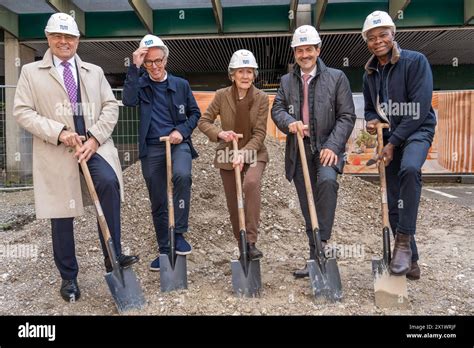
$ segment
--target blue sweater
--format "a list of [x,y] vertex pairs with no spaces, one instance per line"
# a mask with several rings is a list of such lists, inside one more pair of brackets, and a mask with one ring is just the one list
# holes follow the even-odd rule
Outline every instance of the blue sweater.
[[[436,124],[436,119],[434,111],[431,105],[432,100],[433,80],[430,66],[426,57],[419,52],[399,49],[395,41],[389,65],[386,80],[386,100],[383,105],[390,123],[390,131],[388,135],[388,141],[394,145],[399,146],[417,133],[416,137],[432,137]],[[375,119],[383,120],[377,112],[377,103],[383,103],[379,100],[380,92],[380,83],[381,75],[377,69],[377,59],[374,55],[365,66],[366,72],[363,79],[363,91],[365,103],[365,116],[366,122]]]
[[[193,131],[196,127],[201,114],[188,82],[181,78],[172,75],[168,73],[167,78],[168,83],[166,96],[174,125],[174,129],[180,132],[183,137],[183,142],[187,142],[190,146],[193,159],[199,156],[192,145],[191,136]],[[146,140],[151,124],[152,116],[152,109],[157,103],[153,96],[152,82],[147,73],[139,75],[140,69],[133,64],[129,67],[124,86],[122,102],[127,106],[140,106],[139,147],[139,157],[142,158],[146,156],[148,151]]]

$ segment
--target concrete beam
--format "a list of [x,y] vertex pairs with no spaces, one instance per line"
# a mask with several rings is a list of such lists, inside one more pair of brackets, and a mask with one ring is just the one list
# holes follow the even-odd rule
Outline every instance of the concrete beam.
[[145,0],[129,0],[129,3],[134,10],[137,15],[142,23],[145,27],[148,32],[149,33],[153,33],[153,10],[148,4]]
[[409,4],[410,4],[411,0],[389,0],[389,14],[394,21],[398,20],[400,12],[398,11],[404,11]]
[[297,20],[298,6],[299,0],[291,0],[289,10],[289,26],[290,32],[294,32],[297,26]]
[[83,37],[86,33],[85,22],[85,15],[83,11],[70,0],[45,0],[47,4],[51,6],[55,11],[69,14],[74,18],[78,26],[80,32]]
[[328,1],[329,0],[317,0],[315,9],[314,14],[314,26],[315,26],[318,31],[320,27],[320,25],[324,16]]
[[472,25],[474,20],[474,0],[464,0],[464,25]]
[[223,33],[223,16],[222,5],[220,0],[211,0],[214,14],[215,19],[217,28],[218,29],[218,33],[221,34]]
[[18,37],[19,35],[18,15],[1,6],[0,7],[0,27],[4,29],[13,35],[13,36]]

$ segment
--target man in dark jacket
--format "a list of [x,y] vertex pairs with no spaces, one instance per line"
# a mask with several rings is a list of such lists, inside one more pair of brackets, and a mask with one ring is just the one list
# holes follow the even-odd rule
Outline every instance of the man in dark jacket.
[[365,67],[363,91],[365,102],[365,118],[367,122],[367,130],[374,135],[376,131],[376,123],[387,122],[391,127],[384,132],[384,147],[379,160],[385,160],[390,224],[395,236],[395,242],[393,256],[390,266],[391,273],[395,275],[405,275],[410,279],[420,279],[417,248],[414,237],[416,229],[416,222],[422,184],[421,177],[421,168],[426,158],[433,139],[436,122],[435,114],[431,106],[433,85],[431,69],[426,57],[418,52],[400,49],[394,40],[395,26],[389,15],[382,11],[375,11],[366,18],[362,34],[372,55]]
[[[296,29],[291,46],[294,51],[296,66],[294,71],[281,77],[281,83],[272,108],[272,119],[280,130],[287,134],[285,160],[286,177],[290,181],[294,181],[306,227],[310,250],[310,258],[315,259],[315,248],[303,174],[297,143],[296,132],[300,132],[304,138],[305,149],[317,213],[321,237],[324,248],[330,238],[335,215],[338,188],[337,175],[343,172],[345,145],[353,129],[356,118],[352,96],[348,80],[342,71],[326,67],[320,58],[321,40],[315,28],[307,24]],[[307,266],[294,272],[294,277],[301,278],[309,276]],[[303,129],[303,125],[308,125],[309,131]]]
[[[139,48],[133,53],[133,63],[128,70],[123,93],[123,105],[132,106],[140,105],[139,150],[143,173],[149,193],[151,204],[154,225],[160,253],[167,254],[169,250],[168,229],[168,222],[165,143],[160,141],[160,137],[169,136],[171,145],[173,177],[176,244],[176,253],[180,255],[188,255],[192,249],[188,242],[184,239],[183,234],[188,231],[188,224],[192,178],[191,177],[192,159],[198,156],[194,149],[191,140],[192,133],[201,115],[200,111],[187,81],[170,74],[165,70],[169,51],[160,38],[153,35],[147,35],[141,40]],[[160,266],[158,257],[150,264],[150,270],[159,272]],[[146,68],[147,73],[140,76],[139,72],[142,65]]]

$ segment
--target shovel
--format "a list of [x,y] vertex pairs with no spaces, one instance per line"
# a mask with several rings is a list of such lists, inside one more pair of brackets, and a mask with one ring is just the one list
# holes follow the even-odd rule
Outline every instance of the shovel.
[[[390,239],[391,230],[389,222],[387,193],[385,169],[385,163],[383,159],[378,162],[378,169],[380,178],[382,210],[382,219],[383,227],[382,231],[383,249],[383,256],[381,259],[375,258],[372,259],[372,271],[374,278],[374,282],[375,300],[376,306],[383,308],[408,308],[408,303],[407,284],[405,276],[397,276],[391,275],[388,269],[391,260]],[[383,128],[389,128],[388,123],[377,123],[377,153],[380,154],[383,148]],[[372,159],[365,165],[370,165],[375,164],[378,160]]]
[[[108,226],[98,197],[88,167],[87,162],[83,160],[80,164],[90,194],[95,206],[99,223],[106,246],[109,257],[113,267],[112,271],[106,274],[105,278],[119,313],[135,309],[141,309],[145,303],[144,295],[135,273],[131,267],[123,268],[119,264]],[[80,149],[80,145],[76,145],[76,150]]]
[[[342,298],[342,285],[339,271],[335,257],[326,257],[322,245],[319,230],[316,209],[314,202],[309,173],[302,135],[297,131],[297,136],[300,156],[302,164],[305,185],[313,232],[313,236],[315,243],[315,259],[306,261],[309,273],[310,282],[313,293],[316,298],[322,297],[332,302],[340,301]],[[307,129],[306,125],[303,129]]]
[[[241,248],[241,253],[240,260],[231,260],[232,283],[234,294],[240,297],[260,297],[261,282],[260,260],[249,260],[248,253],[248,247],[246,235],[245,218],[242,189],[240,168],[238,166],[234,168],[237,192],[238,211]],[[238,144],[236,139],[233,139],[233,153],[235,157],[238,152]],[[241,138],[243,137],[240,133],[237,137]]]
[[168,292],[181,289],[187,289],[187,277],[186,256],[176,254],[175,245],[175,222],[173,196],[172,171],[171,154],[171,145],[169,141],[169,136],[160,137],[160,141],[165,141],[166,143],[167,184],[168,216],[168,232],[170,247],[169,255],[163,254],[160,255],[160,287],[162,292]]

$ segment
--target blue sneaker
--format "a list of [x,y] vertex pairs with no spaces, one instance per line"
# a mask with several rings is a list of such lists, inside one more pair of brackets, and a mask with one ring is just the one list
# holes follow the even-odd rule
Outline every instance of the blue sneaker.
[[175,234],[176,248],[176,254],[181,255],[187,255],[191,253],[192,249],[191,245],[185,240],[183,234],[181,233],[177,233]]
[[154,261],[151,262],[149,270],[152,271],[159,272],[160,270],[160,260],[158,256]]

